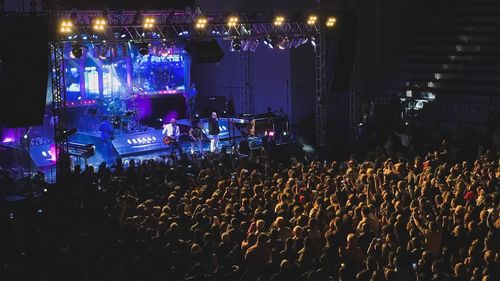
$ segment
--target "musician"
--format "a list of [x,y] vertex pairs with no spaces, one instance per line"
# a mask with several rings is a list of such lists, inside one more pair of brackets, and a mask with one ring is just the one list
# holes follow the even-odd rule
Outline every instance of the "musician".
[[188,89],[184,92],[184,96],[186,104],[186,110],[187,118],[191,120],[192,118],[196,113],[195,103],[197,95],[197,91],[193,82],[192,81]]
[[193,120],[191,129],[189,130],[189,134],[191,146],[191,154],[194,154],[195,145],[197,147],[200,154],[203,154],[203,145],[202,143],[203,133],[200,120],[196,118],[196,119]]
[[106,116],[104,116],[101,120],[101,122],[99,126],[99,130],[101,134],[101,140],[108,142],[114,139],[114,132],[112,124],[110,122]]
[[233,95],[230,95],[228,100],[226,104],[226,106],[227,116],[234,117],[235,115],[235,103]]
[[119,115],[122,114],[122,110],[123,104],[119,97],[115,97],[112,102],[108,105],[108,108],[111,114],[115,115]]
[[163,130],[162,133],[165,137],[169,139],[170,143],[169,145],[170,147],[171,154],[174,155],[175,153],[175,149],[178,149],[179,153],[179,156],[182,155],[182,149],[179,142],[180,133],[180,129],[178,125],[176,123],[176,119],[172,118],[169,123],[165,125]]
[[219,138],[220,130],[218,117],[216,112],[212,112],[211,114],[211,118],[208,119],[208,124],[209,134],[211,137],[210,151],[212,152],[216,152],[218,147]]

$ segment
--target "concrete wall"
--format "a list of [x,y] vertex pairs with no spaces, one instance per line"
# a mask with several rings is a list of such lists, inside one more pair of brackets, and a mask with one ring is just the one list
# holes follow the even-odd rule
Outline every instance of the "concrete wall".
[[365,87],[364,92],[369,93],[373,84],[379,77],[383,69],[387,67],[409,43],[414,31],[422,20],[430,14],[439,1],[432,2],[428,0],[374,0],[372,1],[358,1],[358,6],[356,10],[358,15],[357,48],[356,59],[360,77],[364,82]]

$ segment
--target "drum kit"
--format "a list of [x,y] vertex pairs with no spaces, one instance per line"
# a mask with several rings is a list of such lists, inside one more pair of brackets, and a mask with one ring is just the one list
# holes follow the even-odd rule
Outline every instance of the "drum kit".
[[86,111],[86,115],[90,116],[92,130],[94,131],[98,130],[100,121],[101,122],[106,116],[108,121],[112,124],[115,134],[139,132],[145,130],[139,120],[139,108],[137,103],[135,100],[135,95],[131,95],[131,97],[124,100],[116,98],[107,104],[102,101],[96,102],[97,105],[89,107]]

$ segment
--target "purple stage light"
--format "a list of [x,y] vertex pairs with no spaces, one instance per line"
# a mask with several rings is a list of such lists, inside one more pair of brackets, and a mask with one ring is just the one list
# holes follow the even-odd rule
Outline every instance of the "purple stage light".
[[165,123],[171,122],[169,121],[173,118],[177,119],[179,115],[178,112],[174,111],[171,111],[166,114],[168,115],[165,115],[163,119]]
[[5,137],[2,142],[3,143],[9,143],[14,141],[14,138],[12,137]]
[[152,103],[151,99],[143,98],[141,99],[137,99],[138,108],[139,110],[138,115],[139,119],[143,119],[148,117],[151,116],[152,112]]
[[51,144],[50,147],[49,154],[51,157],[50,161],[55,162],[57,161],[56,149],[54,144]]
[[[15,141],[16,137],[16,133],[15,129],[11,129],[3,128],[2,130],[1,128],[2,138],[2,143],[10,143]],[[18,137],[20,137],[19,133],[18,135],[17,133]]]

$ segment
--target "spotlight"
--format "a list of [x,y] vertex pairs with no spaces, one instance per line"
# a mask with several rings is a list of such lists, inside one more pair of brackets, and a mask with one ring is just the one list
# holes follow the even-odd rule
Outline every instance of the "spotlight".
[[206,18],[202,17],[199,17],[196,21],[195,28],[198,29],[204,29],[206,27],[207,23],[208,22]]
[[244,51],[250,51],[255,52],[259,44],[259,39],[248,39],[242,41],[242,45],[241,49]]
[[334,17],[329,17],[327,20],[326,25],[327,27],[332,28],[336,23],[336,18]]
[[235,16],[232,16],[228,18],[228,21],[227,26],[231,28],[232,27],[236,27],[239,21],[239,18]]
[[250,40],[249,49],[250,51],[255,52],[260,42],[259,39],[255,39],[251,41]]
[[310,25],[315,25],[318,19],[319,18],[315,15],[310,15],[307,21],[307,24]]
[[241,49],[241,40],[239,39],[236,39],[232,40],[231,46],[231,50],[232,52],[236,51],[240,51]]
[[274,25],[276,26],[280,26],[283,25],[285,18],[282,16],[277,16],[274,21]]
[[73,57],[78,59],[81,58],[83,54],[83,50],[82,45],[78,44],[73,44],[72,47],[71,53]]
[[97,31],[103,31],[105,26],[107,23],[105,19],[101,18],[98,18],[94,20],[93,25],[93,29]]
[[289,41],[287,37],[282,37],[281,39],[280,37],[276,45],[280,50],[282,50],[286,49],[287,45]]
[[270,49],[274,49],[274,44],[275,44],[273,39],[270,37],[268,37],[263,40],[264,44],[268,46]]
[[316,47],[316,44],[315,37],[311,37],[310,41],[312,46],[315,47]]
[[101,46],[99,54],[99,58],[103,60],[107,59],[107,55],[109,51],[109,46],[105,44]]
[[144,56],[148,55],[149,51],[149,44],[145,42],[143,44],[142,42],[140,46],[139,53],[143,56]]
[[60,27],[59,31],[62,33],[71,33],[73,29],[73,23],[69,20],[64,20],[60,22]]
[[153,28],[155,22],[155,18],[151,17],[147,17],[144,20],[144,22],[143,26],[145,29],[149,29]]

